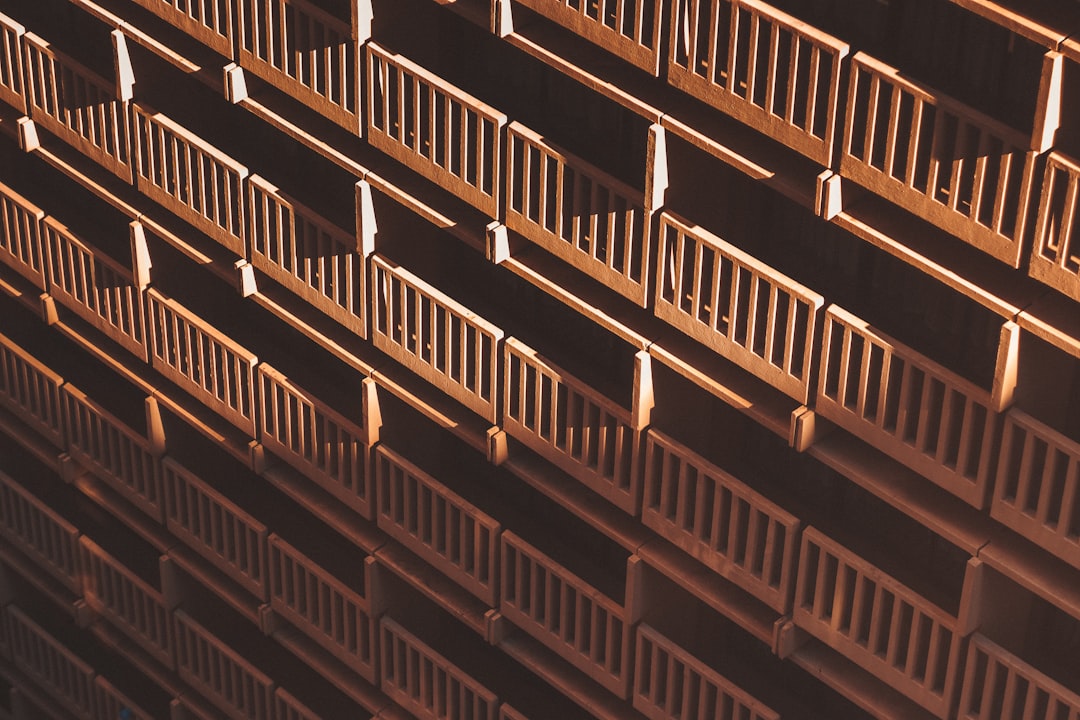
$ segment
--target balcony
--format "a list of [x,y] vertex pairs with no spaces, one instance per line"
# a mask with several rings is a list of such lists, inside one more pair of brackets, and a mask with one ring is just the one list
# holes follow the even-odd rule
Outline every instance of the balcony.
[[1080,302],[1080,246],[1075,243],[1072,237],[1076,217],[1078,194],[1080,190],[1080,165],[1066,156],[1053,151],[1048,157],[1042,187],[1035,232],[1035,239],[1029,270],[1031,276]]
[[7,475],[0,473],[0,534],[74,593],[82,594],[82,573],[79,550],[79,530],[58,513]]
[[19,608],[14,605],[7,605],[2,612],[10,657],[18,669],[35,679],[52,698],[79,717],[93,717],[95,696],[94,670]]
[[175,27],[227,57],[232,57],[234,20],[232,0],[209,0],[193,3],[186,0],[133,0],[139,5],[154,13]]
[[21,41],[26,28],[0,12],[0,100],[12,106],[21,112],[26,112],[26,101],[24,88]]
[[44,255],[40,232],[40,224],[46,214],[7,186],[0,183],[0,254],[0,261],[9,266],[26,278],[42,291],[46,289]]
[[839,100],[842,65],[849,52],[848,44],[758,0],[673,0],[671,46],[667,73],[668,83],[778,140],[827,168],[831,166],[840,109]]
[[6,337],[0,334],[0,406],[4,407],[25,423],[44,436],[56,447],[65,447],[64,428],[64,411],[61,400],[62,378]]

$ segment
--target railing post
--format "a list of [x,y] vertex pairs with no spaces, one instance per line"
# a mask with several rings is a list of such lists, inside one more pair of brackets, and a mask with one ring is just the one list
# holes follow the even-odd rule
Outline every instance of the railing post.
[[486,255],[488,260],[495,264],[500,264],[510,259],[509,239],[507,226],[497,221],[493,221],[486,226]]
[[1060,125],[1061,113],[1064,57],[1060,52],[1049,51],[1044,56],[1040,81],[1036,114],[1031,141],[1031,149],[1043,154],[1053,146],[1056,132]]
[[248,91],[246,85],[246,77],[243,68],[235,63],[230,63],[224,67],[224,76],[225,94],[227,101],[233,104],[237,104],[248,98]]
[[371,185],[365,180],[361,180],[356,183],[356,234],[357,244],[356,251],[365,258],[374,253],[375,249],[375,242],[378,231],[377,221],[374,209]]
[[159,400],[152,395],[145,398],[144,403],[147,431],[147,437],[150,453],[159,459],[166,452],[166,440]]
[[379,441],[380,431],[383,422],[380,407],[377,384],[373,378],[367,377],[361,381],[362,395],[362,402],[364,443],[370,448]]
[[135,79],[126,41],[126,37],[121,30],[117,29],[110,33],[112,42],[116,81],[116,94],[118,99],[122,101],[129,101],[133,99],[133,94]]
[[634,430],[641,431],[651,423],[651,412],[655,405],[651,356],[647,350],[640,350],[635,354],[634,361],[633,393],[631,413],[631,425]]
[[140,290],[145,290],[151,281],[150,273],[153,265],[149,252],[143,224],[137,220],[129,222],[129,232],[131,252],[132,273],[134,285]]
[[645,203],[647,212],[654,212],[665,204],[666,192],[669,186],[669,176],[668,159],[665,128],[657,122],[650,126],[648,133],[647,159],[645,185]]
[[492,11],[492,32],[502,39],[506,37],[514,32],[514,26],[512,14],[512,5],[511,0],[493,0]]
[[1002,412],[1013,402],[1017,382],[1019,355],[1019,345],[1020,329],[1016,322],[1010,321],[1004,322],[1001,330],[991,397],[991,404],[993,411]]
[[37,132],[35,123],[28,117],[23,116],[17,120],[19,146],[22,151],[29,153],[34,151],[40,148],[40,141]]
[[957,633],[958,637],[965,637],[981,627],[985,610],[987,569],[983,561],[976,557],[972,557],[966,564],[960,600],[957,623]]
[[843,210],[842,203],[842,187],[841,176],[831,170],[826,170],[817,176],[816,180],[815,209],[818,215],[825,220],[831,220]]
[[351,7],[351,18],[352,38],[358,45],[362,45],[368,41],[372,35],[373,12],[371,0],[353,0]]

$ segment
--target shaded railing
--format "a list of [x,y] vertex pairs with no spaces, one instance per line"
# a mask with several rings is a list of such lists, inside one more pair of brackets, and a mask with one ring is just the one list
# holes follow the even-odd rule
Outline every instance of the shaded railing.
[[997,415],[991,411],[990,393],[905,346],[873,330],[867,323],[835,305],[829,307],[826,316],[816,409],[820,413],[976,507],[984,508],[988,498]]
[[259,598],[266,600],[266,545],[268,534],[268,528],[169,456],[161,462],[163,480],[165,523],[170,532]]
[[45,218],[45,213],[7,186],[0,182],[0,261],[9,266],[32,282],[40,290],[46,290],[44,255],[40,234],[40,222]]
[[492,423],[497,421],[497,396],[499,345],[503,338],[502,331],[408,271],[376,255],[369,258],[372,276],[371,340],[376,347]]
[[79,530],[5,473],[0,472],[0,534],[76,594],[82,594],[82,582],[79,549]]
[[500,611],[513,623],[526,631],[620,697],[628,698],[631,667],[631,628],[620,605],[509,531],[501,534],[501,576]]
[[84,535],[80,540],[84,578],[84,597],[91,608],[105,616],[166,666],[171,666],[173,654],[170,614],[161,593],[103,550]]
[[53,133],[127,182],[132,180],[127,102],[117,99],[115,83],[100,76],[66,55],[54,49],[44,40],[29,31],[23,37],[28,110],[34,121]]
[[367,138],[369,143],[494,218],[498,218],[500,206],[498,175],[506,116],[403,57],[369,42],[367,46]]
[[789,611],[795,576],[800,524],[798,519],[728,474],[664,435],[650,429],[645,437],[644,490],[641,518],[643,523],[725,577],[744,588],[781,613]]
[[1042,720],[1050,718],[1065,720],[1080,718],[1080,695],[1068,689],[976,632],[970,639],[957,720]]
[[311,3],[300,0],[238,0],[236,4],[240,65],[330,119],[354,132],[359,131],[359,70],[356,52],[357,43],[353,40],[351,23],[337,18]]
[[13,106],[21,112],[26,112],[26,104],[24,86],[21,41],[26,28],[0,12],[0,100]]
[[642,306],[647,304],[647,278],[650,270],[649,219],[644,208],[644,195],[584,161],[545,142],[544,138],[514,121],[507,130],[506,226]]
[[560,24],[593,43],[615,54],[654,75],[659,75],[660,36],[663,23],[661,0],[516,0],[521,4]]
[[139,708],[137,704],[120,692],[106,679],[100,675],[95,678],[95,688],[96,718],[111,720],[114,718],[126,720],[155,720],[151,714]]
[[229,0],[202,0],[195,2],[188,0],[133,0],[139,5],[151,11],[182,31],[227,57],[232,57],[233,17],[233,2]]
[[243,217],[244,194],[243,183],[249,172],[245,167],[160,113],[134,105],[136,181],[140,191],[241,257],[245,256]]
[[944,95],[901,77],[899,71],[861,52],[853,56],[840,168],[842,175],[909,210],[981,250],[1016,268],[1020,265],[1026,219],[1031,199],[1036,154],[1027,150],[1029,138]]
[[47,252],[47,274],[50,295],[102,332],[144,361],[148,359],[142,291],[135,283],[132,271],[76,237],[63,225],[50,216],[45,218],[41,226]]
[[381,444],[375,448],[375,475],[378,486],[378,527],[491,606],[495,606],[498,588],[496,578],[498,544],[501,527],[494,519],[385,446]]
[[334,226],[257,175],[248,177],[249,224],[248,235],[252,265],[273,279],[361,337],[366,335],[365,318],[366,278],[363,258],[356,251],[356,238]]
[[60,397],[60,389],[63,379],[9,339],[0,334],[0,404],[47,438],[57,447],[65,447],[63,409]]
[[365,517],[372,518],[374,511],[372,489],[368,479],[370,449],[364,439],[365,435],[360,425],[338,414],[312,395],[290,382],[285,376],[263,362],[258,371],[261,412],[261,429],[259,437],[263,445]]
[[779,720],[780,715],[649,626],[642,624],[637,627],[633,697],[634,707],[652,720],[689,720],[693,718],[739,718],[743,720]]
[[70,384],[65,384],[61,390],[65,418],[68,451],[74,459],[88,466],[90,470],[138,507],[159,521],[162,517],[161,492],[158,460],[152,451],[149,441]]
[[275,692],[274,700],[275,704],[273,717],[277,720],[324,720],[290,693],[279,687]]
[[1080,301],[1080,237],[1073,237],[1080,193],[1080,166],[1073,160],[1055,151],[1048,155],[1042,186],[1029,272],[1031,276]]
[[379,622],[381,657],[381,689],[390,698],[421,720],[440,720],[445,717],[466,720],[497,720],[498,700],[494,694],[385,614]]
[[178,303],[152,288],[146,292],[151,340],[150,354],[153,367],[252,437],[256,437],[254,398],[254,374],[257,360],[255,356]]
[[632,428],[630,413],[597,393],[586,384],[565,373],[515,338],[505,340],[503,428],[511,435],[629,513],[636,513],[638,489],[633,470],[633,459],[638,433]]
[[80,717],[91,717],[94,709],[95,690],[93,669],[17,607],[9,604],[4,611],[4,615],[11,658],[19,669],[32,677],[57,701]]
[[[369,680],[375,683],[375,661],[374,630],[368,600],[275,534],[271,534],[268,539],[270,584],[270,601],[272,609]],[[355,568],[359,575],[363,568]]]
[[1012,409],[1005,416],[991,514],[994,518],[1043,548],[1080,569],[1080,445],[1017,409]]
[[824,298],[700,227],[689,225],[666,212],[661,215],[659,235],[660,263],[656,292],[655,315],[799,401],[808,402],[814,355],[814,343]]
[[236,720],[272,717],[274,685],[271,679],[258,670],[238,652],[228,646],[192,619],[181,609],[174,612],[175,627],[176,666],[180,676],[213,702],[222,711]]
[[946,717],[949,711],[959,664],[961,640],[957,631],[957,621],[928,601],[815,529],[805,528],[803,535],[793,618],[796,625],[805,630],[940,717]]
[[759,0],[674,0],[671,43],[667,77],[670,84],[750,125],[827,167],[831,166],[840,109],[839,101],[842,64],[849,53],[849,45]]

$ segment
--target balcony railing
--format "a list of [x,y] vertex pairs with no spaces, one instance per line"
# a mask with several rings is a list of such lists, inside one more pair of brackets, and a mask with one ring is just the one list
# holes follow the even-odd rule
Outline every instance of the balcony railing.
[[866,322],[833,305],[827,310],[817,401],[817,411],[979,509],[985,507],[988,498],[997,415],[991,411],[990,393],[899,343],[871,329]]
[[634,707],[652,720],[681,720],[693,718],[738,718],[746,720],[779,720],[780,715],[649,626],[642,624],[637,628],[633,700]]
[[259,270],[361,337],[366,336],[365,315],[366,281],[363,258],[356,251],[356,238],[334,226],[257,175],[248,177],[249,221],[249,236],[251,263]]
[[646,436],[642,522],[728,579],[744,588],[781,613],[789,611],[793,589],[800,523],[795,517],[728,474],[669,438],[649,429]]
[[23,38],[29,112],[34,121],[50,131],[127,182],[132,180],[128,118],[129,104],[116,98],[115,83],[100,76],[64,54],[51,48],[50,44],[32,33],[26,33]]
[[814,355],[813,346],[824,298],[701,228],[689,225],[665,212],[660,221],[660,272],[657,284],[655,311],[657,316],[801,402],[807,402]]
[[378,485],[378,527],[489,605],[495,607],[498,587],[496,577],[498,544],[501,527],[495,520],[381,443],[375,450],[375,473]]
[[1042,186],[1035,233],[1035,240],[1029,271],[1031,276],[1080,301],[1080,237],[1073,239],[1080,192],[1080,166],[1073,160],[1054,151],[1048,157]]
[[9,339],[0,334],[0,404],[44,436],[57,447],[65,447],[63,410],[60,397],[60,388],[64,380],[31,355],[17,346]]
[[249,172],[245,167],[160,113],[135,105],[134,110],[136,170],[136,182],[140,191],[241,257],[245,257],[243,204],[243,183]]
[[337,123],[354,132],[359,132],[359,66],[350,22],[341,20],[305,0],[239,0],[236,4],[239,46],[239,62],[241,66]]
[[255,356],[178,303],[152,288],[147,291],[149,322],[151,341],[150,354],[153,367],[253,438],[256,434],[254,400],[254,374],[257,360]]
[[806,528],[803,536],[793,619],[796,624],[941,718],[948,717],[960,660],[961,639],[958,634],[956,620],[928,601],[815,529]]
[[85,536],[80,538],[84,576],[84,595],[88,604],[131,637],[166,666],[171,666],[173,655],[170,614],[161,593],[139,577]]
[[273,717],[277,720],[324,720],[290,693],[279,687],[275,693],[275,709]]
[[372,343],[378,348],[490,422],[496,423],[499,346],[504,336],[502,331],[408,271],[374,254],[370,259],[372,278]]
[[163,480],[166,527],[177,537],[259,598],[266,600],[266,546],[268,531],[266,527],[172,458],[167,457],[161,463]]
[[502,533],[502,552],[500,610],[509,620],[526,631],[620,697],[628,698],[631,667],[631,630],[623,607],[509,531]]
[[26,112],[21,43],[25,30],[23,26],[0,12],[0,100],[14,107],[21,112]]
[[842,174],[1013,267],[1020,266],[1026,216],[1031,200],[1036,154],[1027,150],[1029,138],[947,97],[901,77],[900,71],[860,52],[852,60],[846,122],[840,165]]
[[519,123],[510,123],[507,134],[506,225],[566,262],[644,307],[647,302],[647,279],[650,271],[649,218],[644,208],[644,195],[586,162],[547,143],[544,138]]
[[126,720],[155,720],[151,714],[139,708],[137,704],[120,692],[107,680],[99,675],[95,680],[96,718],[108,719],[119,718]]
[[593,2],[581,0],[517,0],[521,4],[560,24],[593,43],[598,45],[654,75],[659,75],[660,40],[663,4],[661,0],[600,0]]
[[499,701],[493,693],[386,615],[380,620],[381,674],[381,689],[389,697],[421,720],[440,720],[447,718],[466,720],[497,720]]
[[7,186],[0,183],[0,261],[9,266],[32,282],[40,290],[46,290],[44,255],[40,235],[40,223],[46,214]]
[[669,83],[767,134],[826,167],[831,166],[840,108],[839,101],[842,64],[849,51],[849,45],[759,0],[673,0],[670,55],[667,76]]
[[[370,614],[370,605],[366,599],[278,536],[271,533],[269,539],[270,603],[274,610],[344,662],[363,674],[369,681],[375,682],[375,648],[374,627]],[[356,568],[358,574],[363,568]]]
[[263,362],[258,371],[260,400],[262,404],[260,440],[267,449],[275,453],[366,518],[372,518],[374,511],[372,487],[369,481],[369,448],[364,439],[364,432],[360,426],[332,410],[319,400],[290,382],[285,376]]
[[993,518],[1080,569],[1080,445],[1018,410],[1012,409],[1005,415],[997,477],[991,509]]
[[970,640],[958,715],[958,720],[1041,720],[1048,718],[1071,720],[1080,716],[1080,695],[1071,691],[976,632]]
[[0,472],[0,534],[76,594],[82,593],[82,581],[79,554],[79,530],[10,477]]
[[134,0],[137,4],[149,10],[192,37],[207,45],[226,57],[232,57],[233,17],[233,0],[203,0],[199,2],[190,2],[190,0]]
[[162,500],[158,460],[152,451],[149,441],[70,384],[65,384],[60,391],[64,410],[68,451],[74,459],[88,466],[92,472],[146,513],[160,522],[162,517]]
[[499,217],[499,160],[502,155],[503,132],[507,122],[506,116],[403,57],[389,52],[374,43],[367,43],[367,139],[374,146],[494,218]]
[[16,606],[8,605],[4,610],[4,617],[11,656],[17,668],[31,676],[56,700],[79,717],[92,717],[95,697],[94,672],[92,668]]
[[142,290],[135,283],[132,271],[76,237],[63,225],[50,216],[44,219],[41,226],[47,257],[47,276],[49,284],[49,294],[89,323],[145,362],[148,358]]

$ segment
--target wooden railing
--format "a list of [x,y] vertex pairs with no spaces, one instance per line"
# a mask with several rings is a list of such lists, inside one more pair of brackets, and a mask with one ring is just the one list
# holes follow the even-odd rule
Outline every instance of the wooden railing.
[[643,523],[725,577],[752,593],[778,612],[785,613],[790,609],[800,526],[798,519],[728,474],[664,435],[650,429],[645,438]]
[[507,117],[402,56],[390,53],[371,41],[367,46],[367,138],[369,143],[494,218],[498,218],[500,206],[499,160],[502,154],[503,133]]
[[996,519],[1041,547],[1080,569],[1080,445],[1017,409],[1012,409],[1005,415],[991,515]]
[[665,212],[661,215],[659,237],[660,255],[654,314],[802,403],[808,402],[814,356],[814,343],[824,301],[823,297],[699,227],[690,225]]
[[25,31],[25,27],[0,12],[0,100],[14,107],[21,112],[26,112],[26,103],[24,87],[21,41]]
[[22,36],[26,72],[28,109],[34,121],[50,131],[127,182],[132,181],[129,134],[128,103],[116,98],[115,83],[100,76],[61,52],[52,49],[48,42],[29,32]]
[[268,531],[265,526],[169,456],[161,462],[163,480],[165,523],[171,532],[216,566],[259,598],[265,600],[267,596],[266,546]]
[[1080,695],[1068,689],[976,632],[970,639],[957,720],[1039,720],[1048,719],[1075,720],[1080,717]]
[[639,493],[633,466],[633,459],[638,435],[631,425],[631,414],[542,358],[533,350],[513,337],[505,340],[503,427],[508,433],[629,513],[636,513]]
[[635,708],[652,720],[690,720],[694,718],[739,718],[743,720],[780,720],[780,715],[649,626],[644,624],[638,626],[636,634],[636,665],[634,677],[633,703]]
[[985,508],[988,498],[997,416],[991,409],[990,393],[899,343],[871,329],[868,324],[840,308],[831,305],[826,314],[816,411],[978,508]]
[[369,258],[372,276],[371,339],[375,346],[490,422],[497,423],[497,402],[499,346],[503,339],[502,331],[408,271],[376,255]]
[[498,700],[494,694],[385,614],[380,621],[381,675],[381,689],[389,697],[421,720],[440,720],[444,718],[459,720],[497,720]]
[[72,591],[81,594],[82,582],[77,528],[10,477],[0,471],[0,534]]
[[105,616],[166,666],[171,666],[173,655],[170,612],[161,593],[103,550],[85,535],[80,538],[82,564],[84,574],[84,597],[91,608]]
[[178,303],[152,288],[147,292],[150,335],[151,339],[150,354],[153,367],[252,437],[256,437],[254,398],[254,374],[258,358]]
[[1080,166],[1073,160],[1057,152],[1049,153],[1042,185],[1029,272],[1031,276],[1080,302],[1080,237],[1073,238],[1080,193]]
[[64,410],[68,451],[74,459],[86,465],[99,477],[141,509],[160,522],[162,517],[162,502],[158,461],[147,439],[127,426],[106,410],[70,384],[66,384],[60,389]]
[[245,167],[160,113],[134,105],[136,180],[139,190],[239,256],[245,257],[243,183],[249,172]]
[[290,693],[279,687],[275,692],[275,705],[273,717],[277,720],[325,720],[310,709]]
[[517,0],[521,4],[560,24],[593,43],[598,45],[654,75],[659,75],[660,40],[663,8],[662,0],[601,0],[594,2],[582,0]]
[[1029,138],[949,98],[901,77],[901,72],[861,52],[852,59],[846,121],[840,167],[842,175],[913,212],[968,243],[1014,267],[1019,267],[1035,167],[1035,154],[1027,150]]
[[494,519],[385,446],[381,444],[375,448],[375,475],[378,485],[378,527],[489,605],[495,607],[497,600],[497,560],[500,526]]
[[[365,676],[370,682],[375,682],[375,641],[369,603],[364,597],[275,534],[270,534],[269,541],[270,602],[272,609],[343,661]],[[363,572],[363,568],[355,568],[358,574]]]
[[958,635],[956,619],[815,529],[805,528],[803,535],[793,618],[796,625],[805,630],[940,717],[946,717],[951,705],[960,659],[961,639]]
[[290,382],[285,376],[263,362],[258,370],[261,417],[260,440],[267,449],[281,457],[366,518],[373,518],[374,505],[369,475],[370,449],[364,440],[364,432],[359,425],[337,413],[313,396]]
[[759,0],[674,0],[667,76],[669,83],[767,134],[827,167],[831,166],[840,109],[839,101],[842,64],[849,51],[849,45]]
[[506,225],[573,266],[644,307],[647,303],[647,279],[650,271],[649,218],[644,208],[644,195],[584,161],[545,142],[544,137],[514,121],[507,130]]
[[32,282],[40,290],[46,290],[44,255],[40,236],[40,222],[45,218],[45,213],[7,186],[0,182],[0,261],[9,266]]
[[45,218],[41,226],[47,258],[47,274],[50,295],[95,327],[145,362],[148,358],[142,290],[135,283],[132,271],[76,237],[63,225],[50,216]]
[[136,3],[149,10],[192,37],[207,45],[226,57],[232,57],[233,17],[233,0],[202,0],[198,2],[187,0],[135,0]]
[[513,623],[526,631],[620,697],[628,698],[631,667],[631,630],[622,607],[509,531],[503,531],[501,538],[501,578],[500,611]]
[[57,701],[80,717],[91,717],[94,709],[95,690],[93,669],[17,607],[9,604],[4,610],[5,621],[11,657],[19,670],[30,675]]
[[240,65],[332,120],[354,132],[359,131],[359,70],[356,51],[357,44],[352,38],[351,22],[341,20],[305,0],[238,0],[236,4]]
[[273,279],[361,337],[366,336],[366,279],[363,257],[356,252],[356,239],[286,195],[261,177],[253,175],[248,178],[249,221],[248,236],[252,264]]
[[44,436],[57,447],[65,447],[63,406],[60,397],[60,389],[63,379],[9,339],[0,334],[0,404]]
[[177,669],[181,677],[213,702],[224,713],[237,720],[272,717],[274,685],[272,680],[262,673],[239,653],[228,646],[192,619],[182,610],[176,610],[174,614]]
[[151,714],[143,710],[134,702],[118,690],[106,679],[100,675],[95,678],[95,695],[96,713],[95,717],[104,720],[122,719],[127,720],[155,720]]

